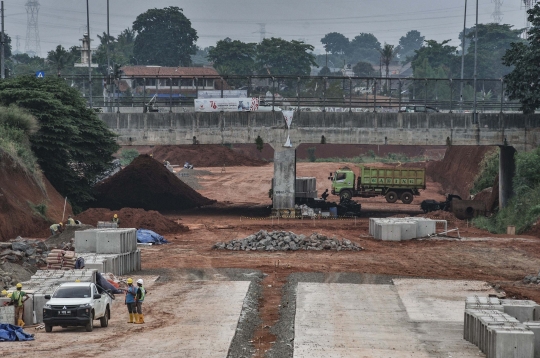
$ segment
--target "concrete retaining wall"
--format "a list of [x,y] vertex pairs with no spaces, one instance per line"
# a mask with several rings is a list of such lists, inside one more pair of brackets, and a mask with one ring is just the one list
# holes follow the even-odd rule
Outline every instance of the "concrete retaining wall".
[[[472,114],[447,113],[348,113],[296,112],[290,131],[292,145],[303,143],[320,143],[321,135],[325,135],[327,143],[349,144],[445,145],[450,143],[456,145],[502,145],[505,141],[520,150],[536,147],[540,142],[540,115],[527,115],[510,113],[492,114],[479,114],[479,123],[472,123]],[[202,144],[253,143],[258,135],[276,148],[284,144],[287,137],[286,127],[281,112],[227,112],[218,113],[100,113],[100,117],[118,136],[118,143],[124,145],[160,145],[193,144],[193,136]]]

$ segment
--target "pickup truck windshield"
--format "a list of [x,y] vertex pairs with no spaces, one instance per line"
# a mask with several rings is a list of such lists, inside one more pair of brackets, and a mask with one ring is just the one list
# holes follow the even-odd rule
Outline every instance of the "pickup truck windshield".
[[61,288],[57,289],[53,296],[53,298],[88,298],[92,297],[91,295],[91,291],[89,287],[59,287]]

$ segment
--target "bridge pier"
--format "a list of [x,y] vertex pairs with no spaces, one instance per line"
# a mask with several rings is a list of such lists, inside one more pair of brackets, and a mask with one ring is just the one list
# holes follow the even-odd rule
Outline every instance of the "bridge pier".
[[515,163],[515,157],[516,149],[511,146],[500,146],[499,174],[499,202],[501,209],[507,206],[508,202],[514,194],[513,189],[513,180],[515,173],[516,166]]
[[295,199],[296,165],[296,148],[275,147],[274,158],[273,200],[273,212],[279,216],[285,216],[294,215]]

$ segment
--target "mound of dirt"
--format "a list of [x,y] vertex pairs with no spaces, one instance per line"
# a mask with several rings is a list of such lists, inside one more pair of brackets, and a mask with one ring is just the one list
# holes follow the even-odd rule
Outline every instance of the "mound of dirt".
[[64,230],[60,233],[51,236],[45,240],[45,244],[50,248],[61,248],[65,243],[69,243],[71,239],[74,239],[76,231],[80,231],[94,228],[94,226],[88,225],[79,225],[73,226],[69,225],[65,225]]
[[[214,201],[202,196],[180,180],[176,175],[172,173],[162,164],[148,155],[140,155],[128,166],[118,173],[102,182],[95,187],[96,199],[92,206],[98,208],[107,208],[113,210],[118,210],[122,208],[141,208],[147,210],[180,210],[214,204]],[[109,220],[110,216],[105,218]]]
[[[20,165],[16,163],[7,155],[0,151],[0,241],[5,241],[20,236],[31,236],[41,234],[51,225],[51,221],[58,222],[62,219],[64,200],[43,175],[41,185],[33,176],[28,174]],[[39,214],[33,207],[41,204],[45,211],[45,215]],[[68,202],[66,209],[66,216],[72,213],[71,207]]]
[[164,234],[181,232],[190,230],[187,227],[169,219],[157,212],[152,210],[148,211],[142,209],[124,208],[118,211],[113,211],[103,208],[93,208],[85,211],[77,216],[77,219],[86,224],[97,225],[97,221],[110,221],[114,214],[118,214],[120,221],[120,227],[125,228],[142,228],[151,230],[160,234]]
[[195,168],[202,167],[259,166],[267,164],[266,161],[246,156],[227,147],[220,145],[179,145],[175,146],[158,146],[153,149],[153,157],[160,162],[166,160],[173,164],[182,165],[186,162],[193,164]]
[[427,174],[432,180],[441,184],[446,193],[458,194],[463,198],[468,198],[475,179],[479,172],[480,164],[487,154],[498,148],[491,146],[448,146],[443,160],[437,161],[429,162],[427,166]]

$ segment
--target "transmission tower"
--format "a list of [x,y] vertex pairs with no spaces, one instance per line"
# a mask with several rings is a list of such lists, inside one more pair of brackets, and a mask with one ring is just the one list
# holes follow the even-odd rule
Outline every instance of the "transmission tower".
[[266,35],[266,24],[264,23],[259,23],[259,27],[260,27],[259,31],[260,35],[260,42],[261,42],[265,39]]
[[25,52],[29,54],[32,53],[36,56],[40,56],[41,51],[40,46],[40,41],[38,23],[39,2],[36,0],[28,0],[25,5],[27,14],[27,27],[25,47]]
[[526,39],[528,37],[528,33],[531,26],[530,22],[528,20],[528,15],[527,11],[531,9],[537,1],[538,0],[522,0],[522,8],[524,8],[525,12],[525,28],[522,37]]
[[501,24],[503,16],[501,9],[503,2],[502,0],[492,0],[495,6],[494,12],[491,15],[495,23]]

